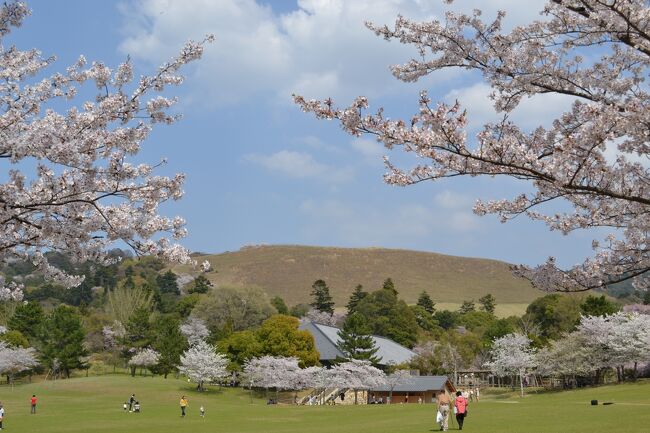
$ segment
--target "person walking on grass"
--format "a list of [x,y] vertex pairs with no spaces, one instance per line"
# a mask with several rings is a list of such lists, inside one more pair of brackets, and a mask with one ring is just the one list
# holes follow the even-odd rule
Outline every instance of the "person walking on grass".
[[132,394],[129,400],[129,412],[132,412],[133,410],[133,405],[134,405],[136,400],[135,395],[136,394]]
[[450,398],[445,391],[441,391],[436,395],[437,410],[440,414],[441,418],[440,425],[440,431],[448,431],[448,422],[450,407]]
[[37,413],[36,412],[36,409],[37,399],[35,395],[32,395],[30,402],[31,404],[31,409],[30,413],[33,414]]
[[467,399],[463,396],[461,391],[457,391],[454,403],[456,417],[457,423],[458,421],[459,430],[462,430],[465,417],[467,416],[467,409],[468,403]]
[[0,402],[0,430],[4,429],[3,428],[3,422],[5,414],[5,410],[2,404]]
[[188,404],[188,399],[183,395],[180,400],[181,416],[181,417],[185,417],[185,411]]

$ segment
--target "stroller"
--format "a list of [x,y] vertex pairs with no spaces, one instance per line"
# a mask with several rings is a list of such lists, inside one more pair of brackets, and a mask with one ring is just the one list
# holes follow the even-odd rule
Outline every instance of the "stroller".
[[140,413],[141,409],[140,411],[140,405],[139,401],[136,401],[134,405],[134,412],[139,413]]

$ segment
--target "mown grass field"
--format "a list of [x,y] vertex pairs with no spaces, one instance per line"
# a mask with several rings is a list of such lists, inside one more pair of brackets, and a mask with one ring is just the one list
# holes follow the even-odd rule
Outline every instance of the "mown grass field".
[[[21,385],[11,388],[4,386],[0,388],[0,396],[6,410],[5,430],[12,432],[58,433],[62,432],[115,433],[185,433],[219,432],[238,433],[258,432],[275,433],[339,433],[343,432],[410,433],[433,431],[434,410],[432,405],[355,406],[266,406],[261,398],[251,401],[248,392],[237,389],[213,389],[205,393],[196,393],[190,384],[182,380],[114,375]],[[623,432],[650,433],[650,381],[633,384],[527,396],[521,399],[510,393],[488,396],[478,403],[471,404],[464,431],[512,433]],[[121,406],[133,391],[141,402],[143,411],[139,414],[124,413]],[[187,418],[181,419],[178,403],[181,394],[188,395],[190,402]],[[29,415],[29,399],[33,392],[39,396],[38,414]],[[589,406],[590,399],[615,402],[608,406]],[[200,405],[206,406],[206,419],[199,418]]]
[[[194,256],[198,261],[209,260],[216,271],[208,273],[207,277],[218,285],[255,286],[262,288],[271,296],[280,295],[289,306],[310,301],[311,286],[316,279],[325,279],[338,308],[345,305],[356,284],[362,284],[367,291],[379,289],[386,278],[392,278],[402,299],[409,303],[415,303],[421,291],[426,290],[435,302],[459,304],[466,300],[477,299],[491,292],[496,298],[498,304],[527,304],[544,293],[532,288],[527,281],[513,276],[507,263],[494,260],[451,256],[427,252],[374,248],[342,248],[278,245],[250,248],[221,254]],[[197,272],[186,266],[175,266],[174,271],[181,274],[194,274]]]

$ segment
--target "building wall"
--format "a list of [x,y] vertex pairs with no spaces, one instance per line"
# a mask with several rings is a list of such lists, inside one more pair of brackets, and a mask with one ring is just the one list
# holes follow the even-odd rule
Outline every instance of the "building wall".
[[[419,397],[424,405],[426,403],[432,403],[435,401],[433,399],[435,395],[435,391],[415,392],[401,392],[393,391],[392,397],[391,404],[419,404]],[[377,400],[383,399],[384,403],[388,402],[389,392],[374,392],[375,398]],[[372,392],[370,395],[370,401],[372,401]]]

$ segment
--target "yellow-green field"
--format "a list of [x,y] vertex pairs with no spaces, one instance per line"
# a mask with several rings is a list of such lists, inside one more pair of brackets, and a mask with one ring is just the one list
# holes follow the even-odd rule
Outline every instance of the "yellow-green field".
[[[313,406],[265,405],[263,398],[251,400],[248,392],[238,389],[213,389],[205,393],[197,393],[191,385],[182,380],[118,375],[109,375],[16,386],[13,390],[6,386],[0,387],[0,396],[6,410],[4,428],[11,432],[56,433],[70,432],[89,433],[212,433],[216,432],[239,433],[329,433],[352,432],[395,433],[429,433],[434,427],[434,410],[432,405]],[[512,393],[484,397],[481,402],[470,405],[465,431],[487,433],[587,433],[600,432],[645,433],[650,432],[650,382],[646,382],[565,392],[547,393],[519,398]],[[142,404],[142,413],[124,413],[122,403],[134,392]],[[181,418],[178,403],[181,394],[187,395],[190,401],[187,418]],[[37,415],[29,415],[29,399],[34,392],[39,398]],[[593,406],[589,404],[591,398],[615,404]],[[206,409],[206,418],[199,417],[199,408],[203,404]]]

